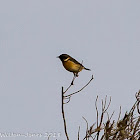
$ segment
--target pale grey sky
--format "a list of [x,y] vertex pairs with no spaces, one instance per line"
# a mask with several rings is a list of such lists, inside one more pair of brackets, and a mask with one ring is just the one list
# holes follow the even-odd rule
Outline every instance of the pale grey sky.
[[[69,1],[63,0],[29,0],[0,0],[0,66],[1,64],[0,73],[0,134],[6,132],[26,134],[29,133],[41,133],[43,134],[51,132],[61,133],[61,136],[56,139],[61,140],[65,140],[63,124],[61,113],[61,86],[67,87],[71,81],[73,75],[64,69],[59,59],[55,57],[63,53],[67,53],[75,58],[86,66],[92,70],[91,72],[87,71],[82,71],[76,81],[72,91],[74,91],[82,86],[90,79],[92,74],[94,74],[94,81],[84,90],[79,94],[72,97],[71,102],[65,106],[68,129],[69,135],[72,140],[77,138],[77,131],[80,124],[81,130],[80,138],[84,137],[86,126],[85,122],[82,118],[83,115],[89,121],[90,126],[96,121],[96,117],[94,103],[97,95],[99,95],[99,101],[107,95],[112,97],[112,101],[109,113],[115,110],[114,119],[118,118],[119,106],[122,105],[122,114],[129,110],[135,101],[135,94],[140,88],[140,14],[140,1],[122,0],[113,1],[109,0],[104,1],[86,0],[73,0]],[[44,140],[44,137],[27,137],[22,136],[18,137],[1,138],[3,140]]]

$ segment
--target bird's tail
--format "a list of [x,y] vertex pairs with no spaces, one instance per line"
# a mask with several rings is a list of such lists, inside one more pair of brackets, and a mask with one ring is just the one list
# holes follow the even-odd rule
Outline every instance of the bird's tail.
[[86,70],[92,71],[89,69],[84,67],[85,71]]

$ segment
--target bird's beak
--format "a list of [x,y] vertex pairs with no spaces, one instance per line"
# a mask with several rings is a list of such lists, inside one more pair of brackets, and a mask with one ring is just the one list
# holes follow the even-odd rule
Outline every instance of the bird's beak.
[[55,57],[58,58],[59,58],[59,56]]

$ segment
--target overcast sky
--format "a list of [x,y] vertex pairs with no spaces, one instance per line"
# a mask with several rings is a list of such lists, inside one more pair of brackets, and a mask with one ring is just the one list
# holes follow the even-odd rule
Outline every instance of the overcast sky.
[[[69,93],[78,89],[89,81],[93,73],[94,79],[87,88],[80,93],[72,97],[70,102],[65,107],[66,117],[69,135],[72,140],[77,138],[78,127],[81,126],[81,139],[85,136],[86,124],[82,117],[85,117],[91,126],[96,120],[96,114],[94,104],[97,94],[99,97],[99,108],[100,110],[101,101],[105,96],[112,97],[112,102],[108,113],[115,111],[113,119],[118,118],[119,106],[122,106],[122,115],[129,110],[135,101],[135,94],[140,88],[140,5],[140,1],[124,0],[111,1],[111,0],[102,1],[88,0],[72,0],[68,1],[64,0],[2,0],[0,2],[0,90],[0,135],[7,132],[12,133],[30,134],[35,133],[43,133],[42,137],[9,137],[1,139],[3,140],[45,140],[45,136],[50,132],[60,134],[57,138],[59,140],[65,140],[63,124],[61,112],[61,87],[66,88],[72,80],[73,74],[65,70],[57,56],[63,53],[69,54],[80,62],[86,67],[91,69],[91,71],[82,71],[79,75]],[[56,140],[52,136],[49,140]]]

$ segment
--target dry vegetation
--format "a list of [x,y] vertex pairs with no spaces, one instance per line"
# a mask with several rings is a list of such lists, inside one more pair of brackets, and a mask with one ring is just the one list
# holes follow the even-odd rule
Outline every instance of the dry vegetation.
[[[80,127],[79,127],[77,139],[80,140],[80,139],[87,140],[140,140],[140,111],[139,107],[140,103],[140,90],[139,92],[135,94],[136,100],[136,101],[129,112],[128,113],[126,112],[123,118],[119,117],[121,116],[121,106],[120,109],[120,113],[117,115],[119,116],[117,120],[112,120],[112,115],[113,117],[114,111],[112,114],[108,114],[108,108],[110,107],[111,99],[111,97],[108,103],[107,102],[107,97],[106,95],[105,99],[101,101],[102,105],[101,113],[98,109],[97,103],[98,101],[98,95],[95,101],[96,115],[97,120],[89,127],[88,121],[83,117],[83,118],[86,122],[87,125],[85,137],[84,138],[80,138]],[[88,83],[79,90],[75,92],[68,95],[66,95],[66,93],[73,85],[75,78],[75,75],[71,83],[68,88],[64,91],[64,89],[62,86],[62,113],[64,125],[64,130],[66,137],[67,140],[69,140],[69,135],[67,131],[67,126],[66,122],[64,109],[64,105],[69,103],[72,96],[78,93],[88,86],[93,79],[94,79],[92,74],[92,76]],[[106,118],[105,116],[107,115],[107,120],[104,119]]]
[[[89,138],[92,140],[140,140],[140,112],[139,108],[140,102],[140,90],[139,92],[135,94],[136,100],[136,101],[129,112],[127,114],[126,112],[124,116],[121,120],[120,118],[121,112],[121,107],[120,110],[119,116],[117,121],[113,120],[110,119],[112,118],[114,111],[109,118],[107,111],[109,107],[111,102],[111,97],[107,106],[106,102],[107,104],[107,99],[106,97],[104,102],[102,99],[102,109],[100,117],[99,116],[99,112],[97,106],[98,95],[95,103],[97,117],[97,121],[91,126],[89,128],[87,127],[86,135],[84,139],[85,140],[89,140]],[[105,114],[106,115],[108,116],[106,121],[103,122]],[[86,121],[88,127],[88,123],[86,119]]]

